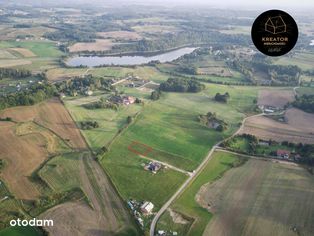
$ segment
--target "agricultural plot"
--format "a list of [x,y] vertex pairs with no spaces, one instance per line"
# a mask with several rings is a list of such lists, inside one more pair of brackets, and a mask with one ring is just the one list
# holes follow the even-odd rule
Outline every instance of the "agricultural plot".
[[11,53],[7,50],[3,49],[0,49],[0,59],[14,59],[17,57]]
[[[186,221],[175,222],[173,217],[170,218],[167,212],[161,217],[157,225],[157,229],[170,231],[168,230],[177,231],[181,235],[202,235],[205,228],[208,223],[212,218],[212,214],[198,204],[195,197],[199,190],[204,184],[213,182],[222,176],[224,172],[228,170],[234,166],[240,165],[245,159],[241,157],[226,153],[218,152],[214,153],[212,158],[207,164],[204,169],[197,177],[189,186],[179,197],[171,206],[172,211],[174,211],[182,217]],[[170,223],[167,222],[170,220]]]
[[20,55],[22,57],[28,58],[29,57],[36,57],[36,56],[33,52],[28,49],[24,48],[11,48],[8,50],[14,53],[12,54],[16,54],[16,53]]
[[111,49],[113,45],[116,45],[111,40],[105,39],[98,39],[94,42],[90,43],[76,43],[73,45],[69,47],[69,51],[72,53],[84,51],[107,51]]
[[314,123],[314,115],[312,114],[306,113],[298,109],[293,108],[286,111],[284,118],[286,122],[280,122],[270,118],[263,116],[250,118],[245,121],[244,127],[240,132],[254,135],[264,140],[268,140],[271,139],[279,142],[286,141],[297,143],[303,143],[314,144],[314,129],[312,124]]
[[87,148],[86,144],[79,131],[68,112],[61,103],[59,99],[55,98],[45,102],[32,106],[10,108],[0,112],[0,117],[11,117],[14,121],[19,122],[33,121],[39,125],[43,126],[47,128],[53,132],[58,136],[64,140],[69,147],[79,150],[84,150]]
[[227,29],[220,30],[219,32],[226,34],[230,34],[232,35],[239,34],[250,35],[251,29],[251,27],[249,26],[232,26],[234,27],[230,27]]
[[[44,41],[1,41],[0,44],[0,67],[12,67],[26,69],[33,71],[34,73],[38,73],[58,66],[58,58],[64,54],[56,47],[55,43]],[[3,53],[5,50],[7,53]],[[10,55],[6,54],[10,53]]]
[[303,70],[310,70],[313,68],[314,58],[314,54],[310,52],[298,52],[291,56],[287,55],[274,60],[274,63],[280,65],[294,65],[299,67]]
[[39,57],[56,58],[64,54],[57,48],[57,47],[54,42],[34,41],[18,41],[20,42],[12,41],[4,41],[0,42],[0,48],[4,49],[13,48],[24,48],[29,50]]
[[[108,152],[102,157],[101,162],[103,166],[112,179],[118,190],[125,199],[132,198],[150,200],[159,208],[183,181],[187,177],[183,174],[169,169],[163,169],[153,176],[142,168],[141,164],[145,163],[142,157],[127,148],[135,141],[152,148],[152,151],[147,153],[147,157],[164,162],[188,171],[192,171],[196,168],[206,155],[209,149],[216,143],[224,137],[235,131],[239,126],[239,122],[245,115],[239,111],[246,112],[250,112],[253,105],[253,101],[257,94],[257,90],[246,87],[232,87],[226,86],[208,85],[208,88],[204,92],[196,94],[184,93],[163,93],[161,99],[155,102],[145,105],[144,109],[133,122],[115,141]],[[219,117],[226,120],[229,124],[229,128],[224,134],[213,130],[204,128],[197,120],[198,114],[205,114],[210,111],[216,112]],[[213,98],[217,92],[223,93],[229,91],[231,98],[228,104],[223,104],[213,101]],[[163,192],[158,190],[163,188]]]
[[50,28],[39,26],[34,26],[30,28],[16,28],[8,27],[4,29],[1,30],[2,33],[0,37],[0,40],[14,40],[19,36],[23,35],[28,36],[28,38],[34,39],[38,39],[42,37],[46,33],[55,31],[55,30]]
[[124,40],[137,40],[142,39],[142,35],[141,37],[137,32],[125,31],[111,31],[107,32],[98,32],[97,35],[105,39],[109,39]]
[[10,59],[5,59],[7,60],[0,60],[0,67],[3,68],[11,67],[22,66],[26,66],[32,64],[32,61],[23,59],[18,59],[14,60]]
[[298,95],[300,96],[305,95],[309,95],[314,94],[314,87],[301,87],[296,89]]
[[231,77],[234,75],[231,72],[228,67],[221,67],[210,66],[206,67],[199,67],[197,71],[198,74],[201,75],[209,75],[225,77]]
[[[171,75],[175,74],[179,76],[190,77],[194,77],[204,81],[212,82],[227,83],[247,83],[247,82],[242,74],[229,68],[223,61],[219,61],[215,60],[212,56],[205,56],[192,63],[195,68],[197,68],[196,75],[186,74],[179,70],[179,65],[171,63],[160,64],[156,65],[159,71],[167,74]],[[180,63],[184,63],[184,61]]]
[[0,158],[4,160],[5,166],[1,173],[1,177],[7,184],[10,191],[19,199],[26,199],[28,200],[37,198],[40,194],[33,182],[31,182],[29,178],[35,169],[37,169],[48,157],[48,153],[45,147],[46,143],[42,136],[37,134],[29,134],[25,136],[18,136],[14,131],[14,123],[8,122],[0,122],[0,127],[1,131],[0,134],[1,138],[0,147]]
[[43,166],[38,173],[41,178],[47,183],[49,187],[55,191],[59,192],[71,190],[71,189],[80,187],[80,177],[79,173],[80,165],[80,154],[76,153],[70,153],[54,157]]
[[282,164],[259,160],[250,159],[247,163],[240,167],[232,169],[225,174],[224,177],[213,183],[203,185],[198,193],[196,198],[200,204],[215,215],[206,227],[203,235],[267,235],[271,234],[278,235],[312,235],[314,231],[313,222],[314,218],[312,213],[314,208],[313,197],[314,177],[301,167],[291,164]]
[[136,32],[140,34],[146,34],[144,33],[151,34],[163,33],[162,34],[177,32],[177,28],[173,26],[162,25],[154,24],[156,25],[151,24],[147,25],[143,24],[145,25],[141,25],[133,26],[132,29]]
[[175,191],[183,182],[188,177],[180,172],[169,169],[163,169],[154,174],[144,170],[143,165],[148,162],[138,155],[128,150],[128,146],[132,143],[127,139],[123,135],[116,140],[111,147],[109,152],[103,156],[100,162],[112,180],[122,198],[126,200],[131,198],[144,200],[152,202],[158,210],[162,205]]
[[89,205],[82,201],[64,203],[52,208],[39,217],[53,219],[56,226],[45,229],[53,235],[89,235],[92,231],[92,235],[111,235],[115,234],[138,235],[137,229],[122,201],[120,199],[108,178],[99,165],[88,153],[74,153],[57,157],[49,161],[45,167],[41,169],[39,174],[47,184],[56,190],[65,190],[73,188],[82,188],[88,199]]
[[258,105],[261,106],[270,106],[279,108],[283,109],[282,108],[289,103],[293,102],[295,100],[295,96],[292,88],[287,88],[289,89],[284,88],[276,89],[266,88],[268,89],[263,89],[259,91],[258,96]]
[[78,123],[82,121],[97,121],[100,127],[95,129],[89,130],[81,130],[89,145],[93,150],[97,150],[103,147],[108,145],[118,132],[120,130],[127,124],[127,116],[133,116],[141,110],[141,106],[136,104],[128,106],[124,106],[120,107],[118,111],[110,109],[88,109],[82,106],[83,105],[91,102],[96,99],[98,101],[100,97],[98,96],[96,97],[92,96],[92,97],[70,100],[65,100],[66,107],[70,112],[75,121]]
[[58,68],[54,68],[49,70],[48,70],[46,74],[48,80],[52,82],[55,82],[69,79],[72,77],[83,75],[84,75],[87,70],[86,68],[78,68],[72,69]]

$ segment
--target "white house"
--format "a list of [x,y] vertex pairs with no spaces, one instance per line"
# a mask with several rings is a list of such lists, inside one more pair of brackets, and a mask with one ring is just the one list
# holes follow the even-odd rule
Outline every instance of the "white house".
[[142,212],[142,213],[146,214],[150,214],[152,211],[154,207],[153,203],[149,202],[145,201],[147,202],[144,202],[140,208]]

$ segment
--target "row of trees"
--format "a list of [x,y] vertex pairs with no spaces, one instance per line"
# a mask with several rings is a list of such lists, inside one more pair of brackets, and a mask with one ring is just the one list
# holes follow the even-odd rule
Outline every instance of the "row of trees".
[[161,91],[176,92],[192,92],[194,93],[199,92],[205,89],[205,85],[201,83],[194,79],[173,78],[169,78],[167,81],[160,84],[160,89]]
[[292,103],[293,105],[294,106],[305,111],[305,112],[314,113],[314,95],[302,95],[301,97],[297,97],[295,101]]
[[20,106],[33,105],[40,102],[57,95],[57,91],[54,85],[48,84],[49,83],[45,83],[43,84],[35,84],[29,87],[28,90],[23,91],[16,93],[0,96],[0,110],[3,109],[10,107],[16,106]]
[[7,78],[19,79],[29,77],[32,75],[31,71],[23,69],[4,68],[3,68],[0,68],[0,79]]
[[90,103],[83,105],[85,108],[90,109],[102,109],[100,108],[108,109],[117,110],[119,109],[119,105],[109,101],[104,98],[100,98],[100,100],[95,102]]
[[89,130],[92,129],[97,128],[99,127],[99,123],[96,121],[81,121],[80,124],[81,129],[85,130]]

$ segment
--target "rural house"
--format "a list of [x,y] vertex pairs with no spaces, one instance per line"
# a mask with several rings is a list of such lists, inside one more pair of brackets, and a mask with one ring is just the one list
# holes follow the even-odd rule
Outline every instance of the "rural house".
[[152,211],[154,207],[153,203],[147,201],[145,202],[144,202],[140,208],[142,213],[146,214],[150,214]]
[[109,99],[109,101],[115,104],[120,104],[129,105],[135,103],[136,100],[137,99],[131,96],[125,96],[117,95],[115,96],[111,96]]
[[162,165],[160,163],[156,162],[151,162],[147,164],[144,168],[146,170],[148,170],[154,173],[154,174],[158,173],[156,172],[161,169]]
[[291,152],[287,150],[277,150],[277,157],[280,158],[285,159],[289,159]]

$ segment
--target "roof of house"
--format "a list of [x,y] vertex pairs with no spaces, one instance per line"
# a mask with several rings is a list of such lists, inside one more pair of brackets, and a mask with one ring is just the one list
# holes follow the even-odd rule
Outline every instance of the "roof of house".
[[287,150],[277,150],[277,155],[286,155],[286,154],[290,155],[291,152]]
[[141,209],[144,209],[148,212],[152,211],[152,210],[154,207],[153,203],[149,202],[144,202],[142,206],[141,205]]

